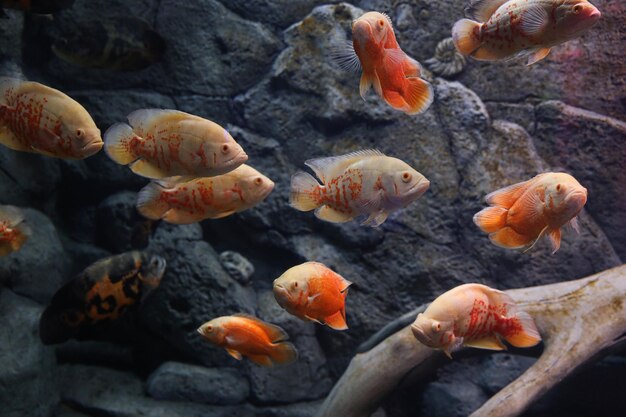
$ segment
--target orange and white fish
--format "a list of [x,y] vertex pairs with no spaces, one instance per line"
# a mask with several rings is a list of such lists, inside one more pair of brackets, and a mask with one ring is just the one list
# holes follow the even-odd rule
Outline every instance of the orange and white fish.
[[273,282],[273,292],[278,304],[291,314],[304,320],[309,320],[324,324],[336,330],[346,330],[348,327],[346,323],[345,302],[349,287],[352,283],[344,278],[321,263],[315,262],[307,262],[300,265],[290,268]]
[[335,223],[346,222],[363,215],[369,216],[362,224],[377,227],[385,221],[390,213],[406,206],[417,199],[429,188],[430,182],[420,173],[401,160],[387,156],[376,150],[363,150],[340,156],[307,160],[305,164],[310,167],[321,181],[322,185],[310,174],[300,171],[292,176],[291,185],[290,204],[301,212],[316,209],[315,214],[320,219]]
[[130,125],[121,122],[110,127],[105,134],[105,151],[111,159],[122,165],[129,165],[131,170],[138,175],[154,179],[159,179],[176,176],[193,177],[209,177],[224,174],[233,170],[247,161],[248,157],[241,147],[223,127],[206,119],[176,110],[145,109],[136,111],[127,116]]
[[487,195],[485,200],[491,207],[486,208],[474,215],[473,221],[481,230],[489,234],[490,240],[497,246],[514,249],[528,247],[532,247],[542,236],[546,235],[550,238],[553,248],[553,253],[559,249],[561,238],[561,227],[568,223],[578,232],[577,216],[587,202],[587,190],[575,178],[568,174],[550,172],[538,175],[530,180],[512,185],[493,192]]
[[533,347],[541,341],[541,337],[531,316],[527,313],[518,309],[514,301],[504,292],[479,284],[472,283],[458,286],[436,298],[423,313],[419,313],[411,329],[417,340],[429,347],[443,350],[446,355],[451,358],[451,353],[463,346],[494,350],[503,350],[507,348],[501,343],[501,337],[515,347]]
[[372,85],[378,95],[384,99],[391,107],[409,114],[416,114],[425,112],[431,104],[434,96],[432,86],[421,77],[422,67],[416,60],[408,56],[398,45],[389,16],[376,12],[368,12],[354,21],[352,25],[352,33],[353,41],[352,48],[355,52],[347,51],[348,56],[340,59],[347,61],[345,66],[350,67],[358,59],[362,72],[360,83],[360,93],[363,98]]
[[586,0],[471,0],[465,14],[475,20],[465,19],[456,22],[452,30],[452,37],[459,52],[479,60],[493,61],[512,58],[520,54],[528,56],[527,66],[546,57],[552,47],[580,36],[597,22],[601,15],[597,8]]
[[24,222],[24,217],[20,209],[14,206],[5,205],[7,206],[0,206],[0,256],[5,256],[20,249],[31,234],[31,230]]
[[243,314],[218,317],[202,325],[197,330],[200,335],[213,344],[223,348],[235,359],[241,360],[243,356],[247,357],[255,363],[264,366],[270,367],[277,364],[282,365],[287,365],[296,361],[298,356],[296,348],[291,343],[287,342],[288,336],[280,327],[265,322],[257,318]]
[[35,153],[65,159],[83,159],[97,153],[103,146],[100,131],[85,108],[64,93],[36,82],[30,82],[9,78],[0,78],[0,143],[14,150]]
[[253,168],[245,164],[230,172],[216,177],[197,178],[187,182],[180,182],[177,177],[171,177],[171,181],[165,180],[152,182],[142,189],[138,195],[137,207],[139,212],[146,217],[154,220],[161,219],[173,224],[190,224],[206,219],[215,219],[225,217],[237,212],[241,212],[258,204],[266,198],[273,190],[274,184],[271,180]]

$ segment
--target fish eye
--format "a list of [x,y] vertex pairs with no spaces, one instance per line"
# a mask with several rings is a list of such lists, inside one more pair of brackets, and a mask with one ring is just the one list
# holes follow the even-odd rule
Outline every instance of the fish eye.
[[209,325],[205,327],[205,330],[210,333],[211,332],[213,331],[213,326],[211,325]]
[[432,331],[435,333],[439,332],[441,329],[441,324],[439,323],[432,323]]
[[381,18],[379,21],[378,19],[378,26],[381,28],[385,27],[384,26],[384,22]]
[[263,181],[261,177],[257,177],[256,179],[255,177],[254,184],[257,185],[261,185]]
[[406,183],[407,183],[411,180],[412,176],[409,172],[404,172],[402,175],[402,181]]
[[294,289],[298,288],[298,282],[296,281],[295,280],[292,284],[292,288]]
[[557,184],[556,186],[556,190],[557,192],[561,192],[562,188],[561,184]]
[[226,154],[227,153],[228,153],[230,148],[228,144],[223,144],[225,145],[222,145],[221,149],[222,153]]
[[81,129],[77,129],[76,131],[76,135],[77,137],[81,137],[84,133],[85,132]]
[[574,6],[573,10],[575,14],[577,14],[581,12],[582,10],[582,5],[578,5]]

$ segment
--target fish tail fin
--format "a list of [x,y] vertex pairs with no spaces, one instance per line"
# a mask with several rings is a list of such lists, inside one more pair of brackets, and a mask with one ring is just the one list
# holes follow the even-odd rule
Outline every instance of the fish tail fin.
[[480,33],[481,23],[468,19],[461,19],[455,23],[452,29],[452,36],[455,46],[460,53],[464,55],[470,55],[481,46]]
[[130,146],[131,141],[136,135],[130,126],[124,123],[117,123],[110,127],[104,134],[104,148],[107,155],[115,162],[122,165],[127,165],[136,160],[137,158],[132,152]]
[[297,350],[293,344],[288,342],[279,342],[274,345],[272,351],[271,349],[270,355],[272,362],[276,364],[285,365],[291,364],[297,360],[298,356]]
[[[534,321],[530,315],[523,311],[515,313],[515,316],[511,317],[509,323],[510,323],[508,331],[504,331],[504,336],[508,343],[516,347],[522,348],[536,346],[542,339],[534,322]],[[515,329],[515,331],[511,332],[511,328]]]
[[334,314],[325,318],[324,319],[325,324],[333,329],[338,330],[347,330],[348,326],[346,322],[345,313],[345,306],[340,310]]
[[484,233],[494,233],[506,226],[508,211],[507,209],[500,207],[487,207],[474,215],[473,221]]
[[316,179],[311,175],[305,172],[300,171],[292,176],[291,181],[290,205],[300,211],[309,211],[315,209],[320,206],[320,204],[314,192],[316,189],[320,188],[320,185]]
[[433,101],[434,96],[433,89],[430,83],[418,77],[407,78],[408,84],[403,97],[407,105],[406,114],[417,114],[425,112],[429,108]]
[[157,220],[163,218],[170,208],[169,204],[165,200],[161,198],[161,195],[164,190],[164,187],[154,182],[151,182],[139,191],[136,205],[139,212],[144,216],[150,219]]

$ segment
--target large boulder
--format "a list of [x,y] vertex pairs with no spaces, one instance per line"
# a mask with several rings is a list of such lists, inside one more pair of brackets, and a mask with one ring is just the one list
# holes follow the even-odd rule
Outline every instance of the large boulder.
[[56,378],[54,352],[53,348],[45,347],[40,343],[38,331],[39,325],[39,320],[43,307],[6,289],[0,289],[0,315],[4,322],[0,329],[0,385],[0,403],[2,407],[1,415],[5,417],[19,417],[23,416],[44,417],[49,416],[58,401],[58,386]]

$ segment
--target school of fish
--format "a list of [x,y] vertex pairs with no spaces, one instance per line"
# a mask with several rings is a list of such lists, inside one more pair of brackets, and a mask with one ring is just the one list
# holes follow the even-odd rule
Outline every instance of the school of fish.
[[[63,92],[39,83],[0,77],[0,143],[10,149],[64,159],[85,159],[104,149],[109,158],[150,182],[138,193],[137,210],[148,219],[184,224],[225,217],[260,205],[274,189],[274,182],[247,164],[249,156],[223,126],[204,118],[173,109],[139,109],[107,129],[102,140],[100,129],[83,106]],[[301,170],[291,177],[289,204],[298,211],[315,211],[316,218],[338,224],[358,219],[365,225],[379,227],[394,213],[408,207],[427,192],[431,181],[406,162],[370,148],[339,155],[305,160],[317,178]],[[467,17],[452,26],[452,40],[459,53],[479,60],[494,61],[526,56],[528,66],[546,58],[551,48],[581,35],[599,21],[601,13],[587,0],[471,0],[466,10]],[[166,260],[158,255],[141,252],[128,252],[97,261],[60,289],[40,318],[40,333],[43,344],[58,344],[70,338],[85,338],[102,323],[113,322],[139,306],[166,274]],[[508,294],[474,282],[457,286],[435,299],[410,327],[416,339],[428,347],[442,350],[447,356],[464,346],[496,350],[506,349],[505,341],[515,347],[532,347],[542,340],[533,319],[518,307]],[[578,231],[577,217],[587,202],[587,189],[568,173],[547,172],[488,194],[485,199],[489,206],[474,215],[473,221],[496,246],[508,249],[531,249],[543,235],[550,239],[554,254],[560,247],[562,226],[569,224]],[[352,44],[342,53],[343,67],[360,69],[359,93],[363,99],[371,88],[391,108],[412,115],[426,112],[435,99],[432,84],[423,78],[421,65],[400,48],[389,15],[368,11],[352,23]],[[130,71],[142,69],[158,61],[166,49],[163,39],[147,23],[129,18],[116,24],[98,21],[72,38],[60,39],[51,48],[60,59],[82,67]],[[346,301],[351,282],[322,263],[310,261],[289,268],[272,283],[275,302],[293,316],[341,331],[347,330]],[[261,366],[287,365],[297,360],[298,352],[282,328],[249,315],[236,313],[208,320],[196,330],[202,338],[239,360],[245,357]],[[8,256],[26,246],[32,232],[20,208],[0,205],[0,256]],[[1,6],[31,13],[54,13],[73,4],[73,0],[41,1],[2,0]]]

